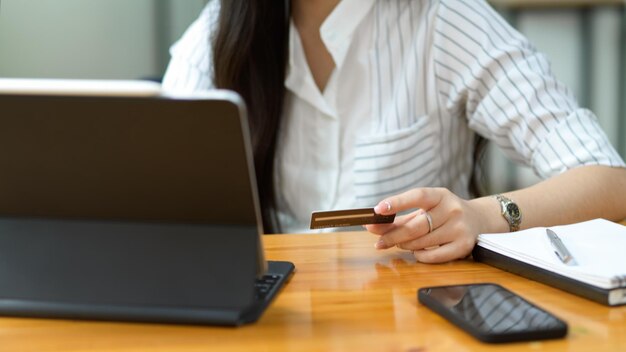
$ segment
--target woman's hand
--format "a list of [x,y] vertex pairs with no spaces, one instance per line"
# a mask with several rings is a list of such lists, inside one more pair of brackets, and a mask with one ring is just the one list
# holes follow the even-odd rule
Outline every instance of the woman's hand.
[[494,198],[481,198],[469,201],[460,198],[445,188],[418,188],[384,200],[375,207],[375,211],[380,214],[392,214],[414,209],[414,211],[406,215],[396,217],[394,223],[388,224],[366,225],[367,230],[375,234],[381,235],[380,240],[375,244],[377,249],[386,249],[394,246],[412,251],[417,261],[427,263],[440,263],[466,257],[470,254],[476,242],[478,234],[488,232],[496,228],[507,232],[506,221],[499,215],[499,206]]

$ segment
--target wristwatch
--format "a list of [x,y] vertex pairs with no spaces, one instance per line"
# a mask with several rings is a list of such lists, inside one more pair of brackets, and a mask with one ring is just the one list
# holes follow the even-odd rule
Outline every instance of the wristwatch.
[[517,204],[510,199],[502,195],[499,194],[494,197],[499,201],[501,208],[501,213],[504,218],[508,222],[511,233],[512,232],[519,230],[522,219],[522,214]]

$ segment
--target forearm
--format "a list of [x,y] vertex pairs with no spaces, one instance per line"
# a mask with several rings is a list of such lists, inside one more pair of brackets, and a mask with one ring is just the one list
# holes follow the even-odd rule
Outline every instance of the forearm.
[[[616,221],[626,219],[626,169],[600,166],[586,166],[573,169],[527,188],[504,194],[515,201],[521,209],[523,217],[521,225],[521,229],[539,226],[550,226],[583,221],[595,218],[603,218]],[[500,214],[500,207],[497,201],[492,197],[484,197],[471,201],[481,208],[484,214],[494,214],[486,217],[483,232],[508,232],[508,224]]]

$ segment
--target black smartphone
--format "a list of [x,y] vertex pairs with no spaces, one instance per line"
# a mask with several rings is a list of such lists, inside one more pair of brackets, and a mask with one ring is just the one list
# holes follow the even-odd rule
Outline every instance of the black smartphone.
[[500,285],[489,283],[431,287],[418,288],[418,301],[424,305],[483,342],[496,343],[563,338],[567,333],[567,324],[555,316]]

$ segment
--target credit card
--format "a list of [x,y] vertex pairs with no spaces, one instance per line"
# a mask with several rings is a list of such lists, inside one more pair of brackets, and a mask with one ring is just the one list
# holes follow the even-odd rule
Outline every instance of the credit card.
[[352,209],[328,211],[321,211],[313,212],[311,215],[310,229],[315,229],[353,226],[369,224],[374,224],[393,223],[396,214],[386,215],[375,214],[374,208],[363,208],[361,209]]

